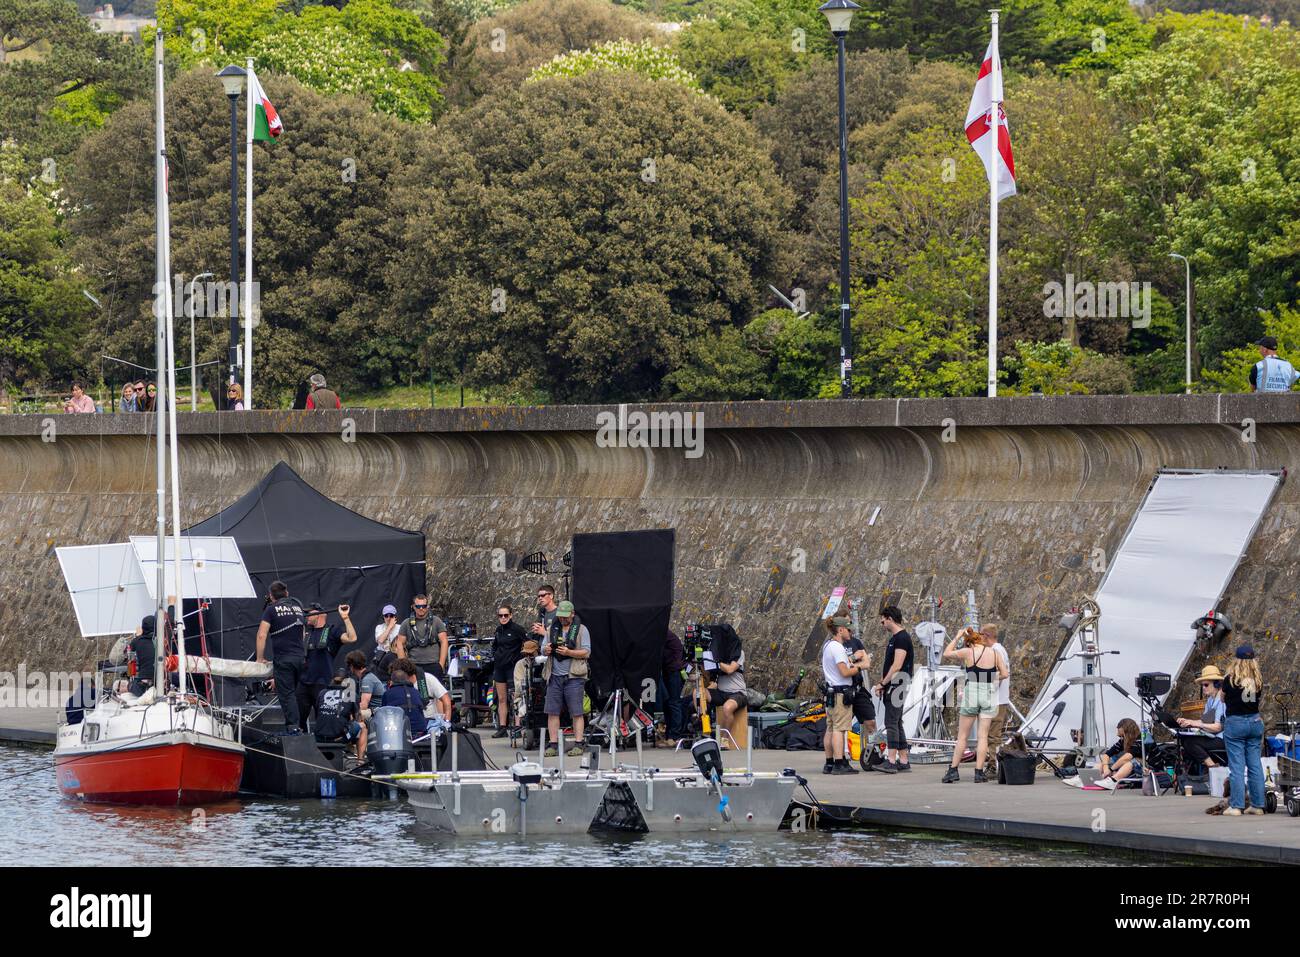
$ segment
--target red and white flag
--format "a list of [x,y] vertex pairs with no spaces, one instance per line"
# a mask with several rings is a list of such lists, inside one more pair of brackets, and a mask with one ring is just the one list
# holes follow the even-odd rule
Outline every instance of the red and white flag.
[[990,44],[980,69],[964,126],[968,140],[985,165],[986,178],[992,179],[989,163],[990,116],[996,107],[998,115],[997,195],[1000,200],[1016,194],[1015,171],[1006,113],[1002,107],[1003,97],[1002,72],[995,40]]

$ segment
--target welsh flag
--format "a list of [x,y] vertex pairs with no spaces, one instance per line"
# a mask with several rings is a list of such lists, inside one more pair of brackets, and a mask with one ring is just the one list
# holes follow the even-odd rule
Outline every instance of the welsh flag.
[[255,74],[250,69],[249,74],[250,103],[254,106],[254,127],[253,140],[272,142],[283,132],[283,125],[275,108],[267,97]]
[[1006,112],[1002,107],[1004,97],[1000,61],[995,40],[990,44],[979,72],[976,85],[968,110],[965,125],[968,140],[984,164],[987,177],[991,180],[989,141],[992,113],[997,110],[997,195],[1000,200],[1016,194],[1015,170]]

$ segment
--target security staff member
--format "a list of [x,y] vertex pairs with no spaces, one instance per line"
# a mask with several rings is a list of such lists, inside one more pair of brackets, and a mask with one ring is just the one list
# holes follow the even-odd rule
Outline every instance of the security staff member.
[[449,650],[449,637],[445,624],[441,618],[430,613],[428,597],[424,595],[416,595],[411,606],[413,614],[401,625],[399,634],[404,637],[407,657],[424,670],[432,673],[442,682],[446,682]]
[[1278,341],[1274,336],[1265,336],[1256,342],[1262,358],[1250,371],[1250,380],[1252,391],[1264,393],[1289,393],[1300,376],[1290,362],[1277,356]]
[[854,659],[850,659],[844,644],[851,639],[850,621],[842,616],[827,620],[826,625],[829,635],[822,648],[822,661],[823,675],[827,690],[826,706],[827,712],[827,727],[824,737],[826,762],[822,773],[843,775],[859,773],[845,757],[845,735],[852,729],[854,685],[853,681],[867,664],[865,651],[854,653]]
[[271,584],[267,603],[256,637],[256,663],[266,663],[265,648],[268,636],[271,640],[273,655],[273,680],[275,693],[284,717],[285,733],[289,735],[300,734],[300,717],[297,694],[305,666],[305,617],[301,603],[289,596],[287,585],[277,580]]

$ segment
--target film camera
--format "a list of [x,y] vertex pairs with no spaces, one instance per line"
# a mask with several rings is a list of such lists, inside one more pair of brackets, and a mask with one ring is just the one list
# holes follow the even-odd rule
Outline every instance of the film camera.
[[477,631],[476,623],[470,622],[462,618],[448,616],[444,621],[450,641],[471,641],[476,637]]
[[1158,698],[1168,693],[1172,687],[1171,676],[1166,673],[1150,672],[1137,675],[1135,681],[1136,690],[1141,697],[1148,698]]
[[1205,615],[1193,622],[1190,627],[1195,631],[1195,638],[1199,641],[1221,641],[1232,629],[1232,625],[1228,615],[1211,610]]

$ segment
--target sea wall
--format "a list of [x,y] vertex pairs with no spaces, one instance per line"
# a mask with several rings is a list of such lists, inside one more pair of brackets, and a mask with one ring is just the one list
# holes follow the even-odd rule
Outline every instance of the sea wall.
[[[1287,469],[1300,452],[1300,406],[1296,397],[1205,395],[734,403],[628,407],[623,411],[699,413],[705,431],[700,449],[606,447],[598,439],[602,413],[619,415],[617,406],[397,411],[186,413],[181,416],[182,521],[188,525],[227,506],[282,459],[330,497],[374,519],[426,532],[431,599],[490,630],[493,604],[504,597],[526,607],[540,579],[517,569],[523,554],[544,550],[559,584],[560,559],[573,532],[660,527],[677,528],[675,625],[692,618],[727,617],[747,641],[750,682],[764,688],[786,684],[802,665],[816,674],[814,618],[824,597],[837,584],[873,603],[889,600],[914,619],[932,592],[945,598],[944,620],[954,626],[964,589],[975,588],[983,618],[1002,622],[1013,659],[1015,695],[1022,708],[1040,687],[1061,640],[1055,621],[1077,596],[1096,590],[1104,556],[1113,553],[1159,467]],[[0,533],[8,547],[0,572],[0,670],[76,668],[95,654],[79,636],[53,547],[119,541],[155,526],[154,461],[148,417],[128,415],[0,416]],[[1242,636],[1254,640],[1273,690],[1298,684],[1300,560],[1295,552],[1299,491],[1287,482],[1269,509],[1223,603]],[[1226,660],[1230,648],[1199,649],[1187,670]],[[1107,672],[1128,683],[1121,660]]]

